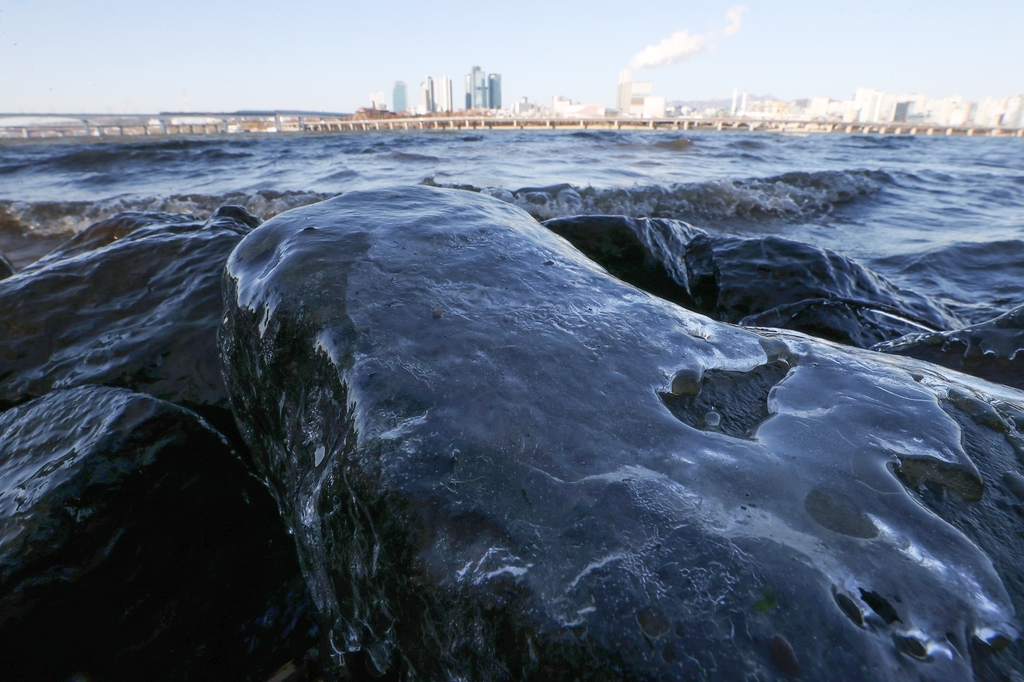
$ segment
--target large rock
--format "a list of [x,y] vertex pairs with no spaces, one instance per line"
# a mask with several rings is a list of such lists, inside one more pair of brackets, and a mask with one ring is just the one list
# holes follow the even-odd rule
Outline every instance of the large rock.
[[183,215],[128,213],[94,225],[46,257],[0,283],[0,407],[17,404],[55,389],[91,384],[126,387],[190,407],[227,407],[216,345],[216,332],[221,316],[220,274],[226,257],[241,238],[260,221],[237,207],[225,207],[204,223]]
[[296,538],[305,572],[337,666],[349,651],[363,650],[374,668],[417,679],[657,679],[994,680],[1023,668],[1016,612],[1024,606],[1019,504],[1024,395],[911,360],[832,345],[790,332],[747,331],[697,316],[617,280],[518,209],[478,194],[420,187],[355,193],[277,216],[244,239],[226,264],[222,345],[228,389],[241,429]]
[[1023,306],[1009,311],[991,320],[949,332],[917,333],[876,345],[875,349],[889,353],[921,359],[1024,390],[1024,310]]
[[221,437],[195,414],[174,405],[122,389],[85,387],[56,391],[0,414],[0,635],[0,656],[5,680],[66,680],[75,673],[97,680],[152,680],[265,679],[277,666],[315,646],[314,624],[291,541],[265,488],[249,474]]
[[[571,241],[574,245],[617,276],[652,293],[726,322],[797,330],[835,341],[864,348],[914,332],[944,330],[960,326],[955,315],[926,297],[899,288],[881,276],[836,252],[774,236],[747,238],[710,234],[680,221],[612,216],[578,216],[551,220],[543,224]],[[658,279],[663,270],[670,280]]]
[[16,272],[14,267],[1,251],[0,253],[0,279],[6,279]]

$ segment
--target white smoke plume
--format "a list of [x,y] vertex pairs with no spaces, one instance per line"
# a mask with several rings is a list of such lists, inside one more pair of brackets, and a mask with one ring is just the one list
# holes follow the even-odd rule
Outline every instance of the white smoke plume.
[[724,31],[725,35],[730,36],[736,33],[740,30],[743,17],[743,14],[748,11],[748,7],[742,5],[731,8],[726,14],[726,19],[728,23]]
[[658,69],[682,61],[688,61],[690,57],[706,50],[707,40],[703,34],[691,35],[686,29],[675,33],[656,45],[650,45],[631,59],[629,65],[631,69]]
[[[713,30],[705,34],[691,34],[686,29],[674,33],[656,45],[650,45],[632,57],[629,63],[630,69],[659,69],[683,61],[688,61],[692,56],[708,50],[716,34]],[[727,25],[722,32],[727,36],[732,36],[740,30],[744,13],[748,10],[743,5],[731,8],[726,14]]]

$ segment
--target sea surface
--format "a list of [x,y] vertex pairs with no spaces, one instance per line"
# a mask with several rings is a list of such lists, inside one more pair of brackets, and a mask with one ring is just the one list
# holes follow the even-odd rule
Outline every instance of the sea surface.
[[776,235],[832,249],[859,262],[902,287],[933,298],[969,323],[988,319],[1024,302],[1024,140],[935,136],[791,135],[731,132],[493,131],[485,132],[348,133],[325,136],[219,136],[131,141],[31,141],[0,144],[0,251],[21,268],[89,224],[125,210],[162,210],[206,217],[222,204],[241,204],[262,218],[353,190],[421,183],[478,190],[522,206],[539,219],[581,214],[617,214],[681,219],[711,231],[746,236]]

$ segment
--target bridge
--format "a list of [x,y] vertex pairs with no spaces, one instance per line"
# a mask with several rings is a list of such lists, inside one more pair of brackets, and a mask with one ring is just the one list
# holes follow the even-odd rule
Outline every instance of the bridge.
[[274,111],[270,112],[207,113],[164,113],[149,115],[81,114],[0,114],[0,139],[20,138],[25,139],[64,137],[116,138],[191,135],[287,133],[334,133],[376,131],[556,130],[669,130],[762,131],[782,133],[814,133],[1024,137],[1024,128],[976,126],[972,124],[940,125],[934,123],[809,121],[798,119],[759,120],[742,117],[707,117],[694,116],[651,118],[612,117],[588,118],[474,116],[430,116],[401,118],[357,119],[349,115],[314,112]]

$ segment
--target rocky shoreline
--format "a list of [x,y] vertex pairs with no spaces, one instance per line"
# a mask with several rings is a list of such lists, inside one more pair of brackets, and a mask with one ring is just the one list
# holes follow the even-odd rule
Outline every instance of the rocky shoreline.
[[[0,656],[17,679],[240,677],[265,680],[287,659],[326,679],[623,679],[1006,680],[1024,674],[1019,614],[1023,606],[1024,399],[1015,369],[969,375],[953,343],[968,333],[953,313],[831,252],[781,240],[719,237],[677,221],[587,216],[539,223],[519,208],[479,193],[420,186],[348,194],[260,221],[236,207],[221,208],[207,222],[167,212],[121,214],[90,228],[43,259],[0,280],[0,604]],[[981,354],[1016,369],[1019,319],[992,322],[997,339]],[[918,360],[876,350],[908,354],[916,340],[947,355]]]

